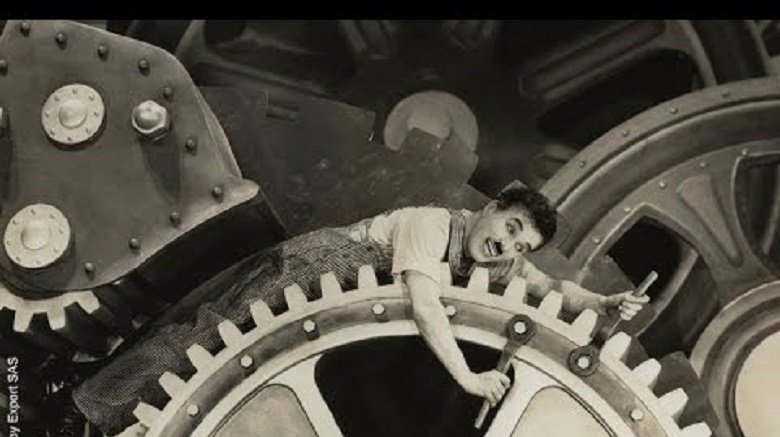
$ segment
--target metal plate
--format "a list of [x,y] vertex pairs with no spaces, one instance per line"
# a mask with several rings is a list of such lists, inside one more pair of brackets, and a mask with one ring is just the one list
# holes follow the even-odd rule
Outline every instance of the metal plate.
[[[73,233],[71,250],[58,262],[33,273],[17,268],[5,253],[0,254],[0,267],[26,287],[55,291],[93,288],[120,278],[202,223],[253,197],[258,191],[257,185],[242,178],[221,128],[181,64],[164,50],[78,23],[59,21],[30,21],[31,31],[26,35],[20,32],[19,21],[9,21],[0,40],[0,58],[7,61],[8,69],[0,77],[0,105],[9,112],[9,129],[2,146],[9,156],[3,163],[8,176],[0,180],[2,199],[0,226],[5,227],[17,211],[30,204],[43,203],[56,205],[68,219]],[[52,93],[64,86],[77,83],[90,87],[99,93],[105,107],[103,126],[99,133],[79,147],[60,147],[51,141],[40,125],[43,105]],[[171,115],[171,132],[153,144],[138,136],[131,125],[131,112],[138,104],[147,100],[161,101]],[[196,142],[195,149],[186,149],[185,144],[189,138]],[[84,267],[88,261],[95,270],[88,274]]]

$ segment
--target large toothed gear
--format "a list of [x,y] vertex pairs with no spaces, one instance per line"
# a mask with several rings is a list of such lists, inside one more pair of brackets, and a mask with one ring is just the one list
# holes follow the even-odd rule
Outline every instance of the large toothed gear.
[[[359,270],[357,290],[344,293],[333,273],[321,277],[322,297],[309,302],[298,285],[283,290],[289,310],[275,316],[260,299],[249,306],[255,327],[244,332],[231,321],[222,321],[217,327],[225,347],[214,355],[198,344],[189,347],[188,356],[196,371],[189,379],[165,372],[158,381],[171,398],[161,409],[141,401],[134,412],[139,421],[122,435],[173,436],[241,435],[245,426],[263,435],[296,435],[335,436],[346,435],[320,389],[314,373],[321,358],[347,345],[367,340],[419,335],[410,314],[408,298],[400,283],[380,285],[372,268],[366,265]],[[562,295],[551,291],[537,307],[526,302],[526,282],[518,276],[507,286],[502,295],[488,292],[488,271],[477,268],[466,287],[444,285],[441,297],[457,339],[500,351],[506,342],[504,327],[514,315],[525,315],[535,324],[534,336],[511,357],[515,382],[487,428],[485,436],[507,436],[519,431],[532,432],[548,414],[535,414],[534,398],[558,389],[570,395],[579,414],[585,414],[587,425],[595,428],[588,435],[709,437],[709,426],[693,417],[681,417],[689,396],[683,388],[671,389],[657,395],[653,392],[655,383],[668,370],[653,358],[632,367],[626,364],[633,339],[621,332],[607,341],[598,357],[600,363],[593,375],[581,377],[568,370],[567,359],[571,351],[590,343],[598,318],[595,312],[586,309],[570,323],[561,319]],[[442,264],[442,283],[451,284],[448,265]]]

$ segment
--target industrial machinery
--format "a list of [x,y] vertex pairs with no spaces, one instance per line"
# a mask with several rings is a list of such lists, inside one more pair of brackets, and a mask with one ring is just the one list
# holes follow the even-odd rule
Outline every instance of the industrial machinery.
[[[743,21],[498,22],[494,21],[133,21],[108,21],[97,26],[65,21],[7,21],[0,39],[0,221],[4,233],[0,266],[0,356],[20,358],[23,421],[28,432],[43,435],[101,435],[69,406],[69,392],[156,328],[195,312],[208,295],[208,280],[246,281],[248,275],[231,267],[247,256],[309,230],[348,223],[397,207],[432,203],[475,209],[512,178],[542,189],[561,213],[559,232],[550,247],[532,258],[546,270],[603,293],[621,291],[653,269],[660,273],[650,306],[596,352],[589,348],[598,320],[595,313],[563,314],[557,292],[538,302],[526,297],[522,277],[503,290],[489,289],[484,271],[444,289],[443,298],[457,337],[474,367],[493,368],[507,342],[523,340],[510,361],[514,387],[481,431],[471,427],[480,403],[455,387],[416,334],[401,286],[378,279],[370,265],[359,269],[356,289],[344,291],[335,276],[323,276],[320,299],[307,301],[298,286],[283,291],[290,310],[274,316],[261,301],[248,302],[252,325],[215,324],[224,345],[217,351],[193,345],[188,351],[194,374],[165,373],[158,382],[170,399],[164,405],[140,401],[125,436],[245,435],[249,428],[270,435],[352,436],[357,435],[533,435],[543,428],[557,435],[720,436],[766,437],[776,423],[771,410],[754,406],[775,387],[760,378],[776,350],[778,232],[780,185],[777,117],[780,95],[762,35],[771,49],[772,24]],[[12,411],[19,397],[7,390],[0,397],[0,409]]]

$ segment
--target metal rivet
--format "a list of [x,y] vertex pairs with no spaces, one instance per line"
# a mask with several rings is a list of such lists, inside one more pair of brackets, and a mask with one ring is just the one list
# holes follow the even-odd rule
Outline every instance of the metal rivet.
[[311,320],[305,320],[303,323],[303,328],[304,332],[308,333],[312,333],[315,332],[317,327],[315,322]]
[[632,410],[631,411],[629,415],[632,420],[636,422],[643,420],[644,416],[644,415],[643,411],[637,408],[636,408]]
[[585,167],[586,163],[586,161],[585,160],[581,160],[581,162],[580,160],[578,164],[580,168]]
[[6,74],[8,70],[8,65],[9,67],[8,61],[5,59],[0,59],[0,74]]
[[192,404],[187,407],[187,413],[190,417],[194,417],[198,415],[199,413],[199,408],[197,405],[193,404]]
[[527,327],[526,323],[522,321],[518,321],[514,323],[513,328],[514,332],[519,335],[525,334],[526,333],[528,328]]
[[221,187],[217,186],[216,186],[212,188],[211,192],[212,196],[216,199],[221,199],[223,195],[223,191]]
[[707,162],[702,161],[702,162],[699,163],[699,167],[702,168],[706,168],[708,166]]
[[250,355],[245,355],[240,358],[240,365],[244,368],[250,368],[253,364],[253,359]]
[[632,210],[633,209],[629,206],[625,206],[623,209],[626,214],[627,212],[627,214],[631,212]]
[[104,60],[107,58],[109,51],[108,47],[106,45],[100,44],[97,49],[97,53],[99,57],[100,58]]
[[84,271],[89,274],[94,273],[95,269],[95,268],[94,264],[90,262],[86,262],[84,265]]
[[163,88],[163,95],[165,98],[169,100],[172,99],[173,95],[173,88],[169,86],[167,86]]
[[592,238],[593,243],[598,244],[602,241],[601,240],[598,236]]
[[454,317],[457,313],[457,309],[452,305],[447,305],[445,308],[445,312],[448,317]]
[[578,367],[582,369],[586,369],[590,367],[591,363],[591,358],[586,355],[585,355],[578,357],[576,363]]
[[58,33],[55,38],[56,43],[61,47],[59,48],[64,48],[67,42],[67,36],[63,33]]
[[197,148],[197,143],[195,139],[193,138],[188,138],[185,143],[185,149],[191,153],[195,152]]
[[145,59],[141,59],[138,63],[138,68],[140,72],[144,74],[148,74],[150,67],[149,61]]
[[377,303],[372,306],[372,313],[375,315],[381,315],[385,313],[385,309],[384,305],[380,303]]
[[19,28],[22,35],[27,36],[29,35],[31,30],[31,26],[29,22],[25,21],[21,23],[20,24]]
[[665,189],[667,187],[667,183],[665,181],[661,181],[658,183],[658,187],[661,189]]
[[673,107],[669,109],[669,111],[671,114],[675,114],[678,113],[678,109],[679,108]]
[[729,98],[731,94],[730,91],[723,91],[721,95],[724,98]]
[[128,243],[129,247],[133,250],[138,250],[140,247],[140,241],[136,238],[131,238]]
[[622,136],[625,137],[629,136],[630,132],[631,131],[627,129],[622,131]]
[[748,155],[749,151],[747,148],[741,150],[741,155],[746,156]]
[[170,213],[169,218],[170,222],[175,225],[178,225],[181,221],[181,217],[179,212],[178,211],[174,211]]

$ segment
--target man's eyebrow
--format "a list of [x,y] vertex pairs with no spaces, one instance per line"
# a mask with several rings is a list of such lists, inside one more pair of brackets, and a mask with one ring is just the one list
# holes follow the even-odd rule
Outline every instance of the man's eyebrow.
[[522,229],[523,231],[524,227],[522,222],[519,218],[515,217],[514,217],[510,220],[514,221],[521,231]]

